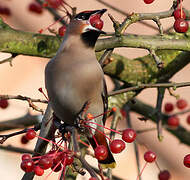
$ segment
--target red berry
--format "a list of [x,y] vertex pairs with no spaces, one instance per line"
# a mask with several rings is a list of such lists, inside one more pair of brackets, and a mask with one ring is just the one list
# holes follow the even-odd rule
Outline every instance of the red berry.
[[53,159],[50,157],[46,156],[42,156],[40,160],[39,161],[39,166],[43,169],[45,170],[46,169],[50,168],[53,164]]
[[167,123],[169,126],[174,127],[178,127],[179,125],[179,118],[176,116],[172,116],[168,118]]
[[58,32],[60,36],[64,36],[66,31],[66,26],[64,25],[60,27],[58,31]]
[[40,166],[36,166],[35,165],[34,170],[35,175],[40,176],[42,176],[44,173],[44,168],[43,170]]
[[121,115],[122,113],[123,118],[126,118],[127,114],[125,110],[124,109],[120,109]]
[[32,172],[34,168],[34,162],[31,160],[25,160],[21,162],[21,169],[26,172]]
[[98,180],[94,177],[90,177],[89,180]]
[[11,12],[9,8],[8,7],[4,7],[0,6],[0,14],[10,16],[11,14]]
[[0,102],[0,106],[2,109],[6,109],[8,106],[9,105],[8,100],[4,99],[1,99]]
[[21,138],[21,143],[23,144],[27,144],[29,141],[24,134]]
[[31,160],[32,158],[30,154],[23,154],[21,158],[23,160],[21,161],[27,160]]
[[159,180],[169,180],[171,176],[168,170],[163,170],[162,172],[161,170],[158,176]]
[[58,165],[54,163],[53,164],[51,167],[51,169],[55,172],[59,172],[62,168],[61,162],[59,165]]
[[182,12],[180,8],[179,8],[175,10],[174,13],[174,18],[177,19],[181,19],[179,18],[185,19],[186,17],[186,15],[184,11],[183,10],[182,8]]
[[101,15],[99,14],[94,14],[96,15],[92,15],[90,18],[90,24],[94,27],[100,30],[103,28],[103,21],[100,19]]
[[29,11],[39,14],[41,14],[43,11],[43,7],[37,2],[33,2],[31,3],[30,3],[28,7]]
[[190,125],[190,114],[188,115],[186,120],[189,125]]
[[108,154],[108,152],[107,148],[103,145],[99,145],[95,148],[94,152],[95,150],[95,155],[96,159],[101,160],[105,160],[107,158]]
[[168,113],[172,112],[174,108],[174,105],[171,103],[169,102],[165,104],[164,107],[165,112]]
[[155,0],[144,0],[144,3],[149,4],[150,4]]
[[188,22],[181,18],[180,19],[176,19],[174,23],[174,27],[175,31],[179,33],[183,33],[187,32],[187,31],[189,27]]
[[66,155],[65,159],[66,157],[65,165],[71,165],[73,163],[74,159],[74,157],[70,155]]
[[35,138],[36,136],[36,132],[32,129],[31,129],[27,130],[27,131],[26,135],[25,135],[28,140],[31,140]]
[[60,5],[64,3],[64,1],[62,0],[45,0],[48,2],[49,6],[51,6],[53,8],[57,9]]
[[122,138],[125,142],[130,143],[134,141],[136,137],[136,133],[135,130],[134,130],[130,128],[126,129],[125,129],[122,134]]
[[125,148],[125,144],[122,140],[118,139],[113,140],[110,144],[110,148],[111,152],[115,153],[119,153],[123,151]]
[[144,157],[145,161],[151,163],[155,161],[156,159],[156,154],[155,153],[151,151],[147,151],[144,155]]
[[190,168],[190,154],[186,155],[184,158],[184,162],[183,160],[184,166],[187,166],[185,167]]
[[183,99],[179,99],[176,104],[177,108],[181,110],[187,107],[187,101]]

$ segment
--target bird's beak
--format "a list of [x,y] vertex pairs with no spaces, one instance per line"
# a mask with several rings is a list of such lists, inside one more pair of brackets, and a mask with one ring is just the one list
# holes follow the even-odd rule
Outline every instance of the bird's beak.
[[101,22],[102,20],[100,20],[101,17],[107,10],[108,9],[100,9],[102,10],[98,10],[92,11],[92,12],[88,21],[89,27],[89,29],[98,31],[100,34],[106,34],[106,32],[102,31],[102,30],[97,28],[92,25],[92,22],[91,24],[92,18],[94,18],[99,19]]

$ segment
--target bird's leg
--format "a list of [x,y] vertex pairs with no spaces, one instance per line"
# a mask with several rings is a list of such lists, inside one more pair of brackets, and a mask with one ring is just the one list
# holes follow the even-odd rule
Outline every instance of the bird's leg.
[[66,126],[65,129],[70,132],[71,132],[71,136],[73,144],[74,151],[75,153],[75,157],[77,157],[81,162],[84,168],[86,168],[86,169],[90,174],[91,176],[96,178],[97,180],[99,179],[95,172],[88,163],[81,155],[80,151],[79,150],[79,146],[77,140],[77,133],[78,135],[76,127],[72,126]]

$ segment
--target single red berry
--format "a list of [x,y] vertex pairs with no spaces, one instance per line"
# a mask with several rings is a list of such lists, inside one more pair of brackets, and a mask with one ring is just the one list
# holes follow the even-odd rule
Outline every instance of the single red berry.
[[24,134],[21,138],[21,143],[23,144],[27,144],[29,141]]
[[59,165],[53,163],[53,166],[52,164],[51,169],[55,172],[59,172],[62,168],[61,162]]
[[186,120],[189,125],[190,125],[190,114],[188,115]]
[[66,31],[66,26],[64,25],[62,26],[58,29],[58,33],[60,36],[64,36]]
[[0,6],[0,14],[10,16],[11,14],[11,12],[9,8],[8,7],[4,7]]
[[162,172],[161,170],[158,176],[159,180],[169,180],[171,176],[168,170],[163,170]]
[[110,148],[111,152],[115,153],[119,153],[123,151],[125,148],[125,144],[122,140],[118,139],[113,140],[110,144]]
[[30,154],[23,154],[21,158],[23,160],[21,161],[27,160],[31,160],[32,158]]
[[31,160],[25,160],[23,161],[22,161],[20,166],[23,171],[28,172],[32,172],[34,168],[34,162]]
[[149,4],[150,4],[155,0],[144,0],[144,3]]
[[183,12],[183,8],[182,10],[179,8],[175,10],[174,13],[174,18],[177,19],[183,18],[181,19],[186,19],[186,15],[184,11]]
[[126,129],[122,132],[122,138],[125,142],[130,143],[134,141],[136,137],[136,133],[135,130],[134,130],[130,128]]
[[30,3],[28,7],[29,11],[39,14],[41,14],[43,11],[43,7],[37,2],[33,2],[31,3]]
[[96,159],[101,160],[105,160],[107,158],[108,154],[108,152],[107,148],[103,145],[99,145],[95,148],[94,152],[95,150],[95,155]]
[[155,153],[151,151],[147,151],[144,155],[144,157],[145,161],[151,163],[155,161],[156,159],[156,154]]
[[126,118],[127,116],[127,114],[125,110],[124,109],[120,109],[121,115],[122,113],[123,118]]
[[50,7],[51,6],[53,8],[57,9],[60,5],[64,3],[64,1],[62,0],[46,0]]
[[74,157],[70,155],[66,155],[65,158],[66,158],[65,163],[65,165],[71,165],[73,162],[74,161]]
[[168,113],[172,112],[174,108],[174,105],[171,103],[169,102],[165,104],[164,107],[165,112]]
[[176,104],[177,108],[181,110],[187,107],[187,101],[183,99],[178,99],[180,100],[177,100]]
[[39,88],[38,91],[42,93],[43,92],[42,88]]
[[101,15],[99,14],[94,14],[96,15],[92,15],[90,18],[90,24],[94,27],[100,30],[103,28],[103,24],[104,24],[102,20],[100,19]]
[[53,159],[50,157],[46,156],[42,156],[40,160],[39,159],[39,163],[38,163],[41,168],[45,170],[46,169],[50,168],[53,164]]
[[181,18],[180,19],[176,19],[174,23],[174,27],[175,31],[179,33],[183,33],[187,32],[187,31],[189,27],[189,26],[188,22]]
[[176,116],[172,116],[168,118],[167,123],[169,126],[174,127],[178,127],[179,125],[179,118]]
[[7,108],[9,104],[8,102],[9,101],[5,99],[1,99],[0,102],[0,108],[5,109]]
[[184,158],[184,162],[183,160],[184,166],[187,166],[185,167],[190,168],[190,154],[186,155]]
[[35,130],[31,129],[29,129],[28,131],[27,129],[26,135],[25,135],[28,140],[31,140],[35,138],[36,137],[36,133]]
[[90,177],[89,180],[98,180],[94,177]]
[[43,170],[40,166],[36,166],[35,165],[34,170],[35,175],[40,176],[42,176],[44,173],[44,168]]

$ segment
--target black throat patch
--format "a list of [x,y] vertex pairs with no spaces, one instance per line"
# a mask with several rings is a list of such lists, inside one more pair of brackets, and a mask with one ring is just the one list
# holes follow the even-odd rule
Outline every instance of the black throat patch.
[[95,48],[94,47],[96,42],[98,38],[101,33],[97,31],[93,30],[90,30],[90,31],[82,33],[81,36],[82,41],[84,42],[87,47]]

